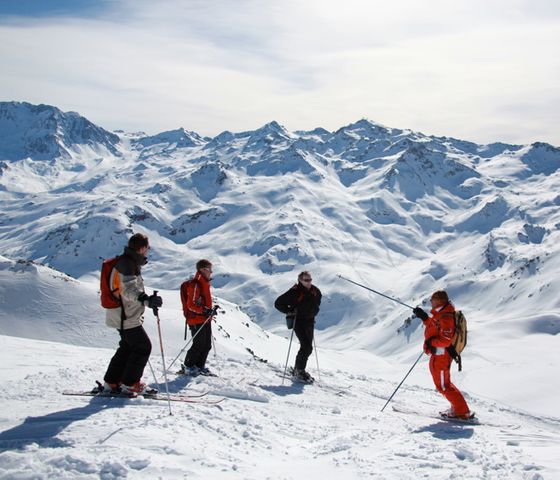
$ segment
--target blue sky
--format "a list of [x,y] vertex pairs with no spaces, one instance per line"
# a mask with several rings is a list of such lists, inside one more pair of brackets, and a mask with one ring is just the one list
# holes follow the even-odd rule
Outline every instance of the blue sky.
[[110,0],[0,0],[0,16],[4,17],[13,16],[18,16],[26,18],[41,18],[57,16],[67,16],[86,17],[92,15],[98,15],[102,13],[107,12],[117,3]]
[[391,2],[372,0],[282,0],[192,1],[170,0],[98,0],[0,1],[0,55],[3,67],[0,83],[1,99],[51,104],[80,113],[106,128],[156,132],[181,126],[205,135],[253,129],[273,119],[292,130],[324,127],[331,130],[365,117],[389,126],[483,142],[501,141],[523,143],[541,140],[560,146],[560,3],[551,0],[480,0],[398,0]]

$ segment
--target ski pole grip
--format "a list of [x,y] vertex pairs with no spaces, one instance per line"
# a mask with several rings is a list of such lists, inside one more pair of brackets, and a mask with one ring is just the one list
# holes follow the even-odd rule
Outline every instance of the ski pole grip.
[[[152,309],[155,316],[158,317],[158,309],[157,307],[153,307]],[[156,296],[158,292],[157,290],[154,290],[153,293],[154,296]],[[158,319],[159,321],[159,318]]]

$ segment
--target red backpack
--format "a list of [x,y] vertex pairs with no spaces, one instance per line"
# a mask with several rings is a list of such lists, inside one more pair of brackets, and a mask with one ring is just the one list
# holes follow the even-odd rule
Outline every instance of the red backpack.
[[119,290],[119,287],[113,289],[110,283],[111,275],[113,269],[118,261],[122,257],[118,256],[103,261],[102,265],[100,283],[101,303],[102,307],[109,309],[117,308],[121,307],[121,300],[113,293]]
[[187,310],[187,299],[190,292],[191,294],[196,284],[196,282],[193,277],[190,279],[185,281],[181,284],[180,291],[181,300],[183,308],[183,311],[186,312]]

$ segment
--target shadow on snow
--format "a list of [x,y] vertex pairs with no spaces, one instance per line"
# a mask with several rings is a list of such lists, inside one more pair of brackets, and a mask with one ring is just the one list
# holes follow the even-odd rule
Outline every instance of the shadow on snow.
[[431,433],[434,438],[446,440],[451,439],[468,439],[472,437],[474,433],[473,427],[468,425],[452,424],[445,421],[435,423],[419,428],[413,431],[413,433],[422,433],[426,432]]
[[116,398],[102,398],[94,397],[87,405],[62,411],[50,413],[42,416],[30,416],[26,418],[22,424],[11,428],[0,433],[0,453],[10,450],[14,450],[21,449],[32,444],[37,444],[42,447],[53,448],[58,448],[70,446],[73,444],[58,438],[56,436],[73,423],[79,421],[83,420],[108,408],[121,408],[125,406],[128,399]]

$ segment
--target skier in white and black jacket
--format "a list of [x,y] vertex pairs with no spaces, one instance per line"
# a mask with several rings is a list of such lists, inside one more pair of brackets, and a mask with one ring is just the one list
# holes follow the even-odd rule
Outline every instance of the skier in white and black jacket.
[[158,308],[162,306],[162,298],[156,295],[149,296],[145,293],[143,280],[141,274],[141,267],[146,264],[149,247],[148,237],[141,234],[134,234],[130,239],[127,246],[111,272],[110,281],[111,289],[115,291],[115,295],[120,299],[121,307],[106,310],[106,323],[108,327],[117,328],[121,339],[117,350],[110,362],[104,378],[106,389],[113,391],[121,391],[125,393],[142,393],[146,387],[141,378],[151,352],[151,342],[142,325],[145,307]]

